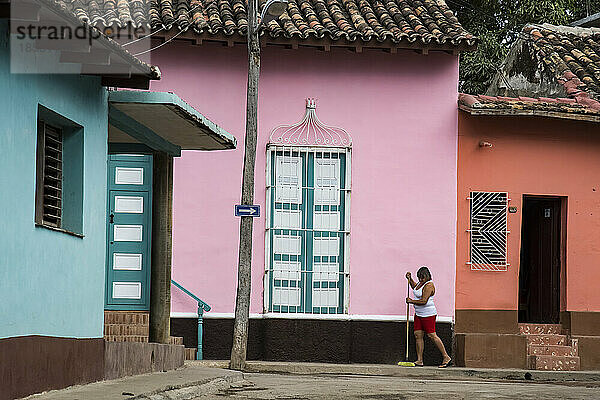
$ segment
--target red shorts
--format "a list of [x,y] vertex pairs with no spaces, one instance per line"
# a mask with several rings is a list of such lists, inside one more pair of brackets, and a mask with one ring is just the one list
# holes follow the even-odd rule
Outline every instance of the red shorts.
[[435,333],[435,329],[436,315],[431,316],[427,317],[421,317],[414,315],[414,331],[420,331],[418,330],[424,331],[427,333]]

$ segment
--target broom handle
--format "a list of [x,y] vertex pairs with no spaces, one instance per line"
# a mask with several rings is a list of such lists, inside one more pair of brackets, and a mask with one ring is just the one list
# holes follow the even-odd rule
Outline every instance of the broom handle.
[[[407,302],[406,307],[407,307],[406,316],[406,354],[405,361],[408,361],[409,351],[409,305]],[[410,297],[410,282],[411,281],[407,280],[407,297]]]

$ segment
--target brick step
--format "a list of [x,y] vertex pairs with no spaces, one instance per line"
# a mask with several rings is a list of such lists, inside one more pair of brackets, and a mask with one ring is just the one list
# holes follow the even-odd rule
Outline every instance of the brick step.
[[551,334],[527,334],[527,341],[528,345],[559,345],[563,346],[567,345],[567,339],[566,335]]
[[108,336],[149,336],[149,326],[141,324],[104,324],[104,334]]
[[580,357],[564,356],[538,355],[529,355],[527,358],[528,369],[537,370],[569,371],[575,371],[580,370]]
[[183,337],[176,337],[170,336],[170,344],[179,345],[183,345]]
[[104,324],[125,324],[127,325],[138,324],[149,326],[149,312],[113,311],[104,311]]
[[195,348],[185,348],[185,360],[195,360],[196,358],[196,353],[197,349]]
[[540,355],[561,356],[565,356],[578,357],[578,347],[574,346],[550,345],[528,345],[527,355]]
[[548,335],[552,334],[553,335],[558,335],[562,334],[562,325],[558,324],[540,324],[520,323],[519,326],[520,333],[529,335],[530,334],[538,335],[543,334]]
[[148,336],[125,335],[105,335],[104,338],[106,341],[121,342],[148,342],[149,340]]

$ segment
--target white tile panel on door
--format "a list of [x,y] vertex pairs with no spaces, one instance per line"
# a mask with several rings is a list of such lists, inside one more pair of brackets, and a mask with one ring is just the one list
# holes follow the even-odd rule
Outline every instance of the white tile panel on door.
[[114,230],[113,239],[115,242],[120,241],[126,241],[141,242],[143,237],[143,225],[114,225]]
[[142,270],[142,254],[117,253],[113,253],[113,270]]
[[122,299],[140,299],[142,286],[141,282],[113,282],[113,292],[112,297]]
[[115,184],[134,185],[144,185],[143,177],[144,168],[123,167],[115,167]]
[[115,196],[115,207],[114,212],[119,213],[129,213],[142,214],[144,210],[143,203],[145,198],[137,196]]

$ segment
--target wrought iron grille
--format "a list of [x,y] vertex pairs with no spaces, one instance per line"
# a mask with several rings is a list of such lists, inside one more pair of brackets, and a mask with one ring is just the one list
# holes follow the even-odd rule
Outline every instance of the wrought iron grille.
[[270,168],[268,187],[267,241],[266,307],[268,312],[285,313],[337,314],[346,312],[348,279],[346,262],[348,250],[349,218],[348,214],[349,186],[348,152],[344,149],[275,147],[269,148]]
[[504,192],[471,192],[470,197],[470,264],[472,270],[491,271],[506,271],[508,266],[507,257],[507,223],[508,193]]
[[298,124],[276,127],[271,134],[267,157],[267,217],[266,238],[265,311],[275,313],[340,314],[347,313],[349,277],[347,264],[349,247],[349,234],[351,138],[343,129],[325,125],[316,117],[316,100],[307,98],[305,116]]

